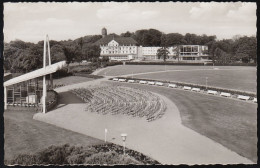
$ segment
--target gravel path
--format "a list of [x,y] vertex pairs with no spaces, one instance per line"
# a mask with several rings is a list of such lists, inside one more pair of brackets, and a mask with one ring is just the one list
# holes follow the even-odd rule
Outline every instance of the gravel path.
[[[128,135],[126,143],[126,146],[132,149],[143,153],[157,160],[163,164],[237,164],[241,163],[248,164],[252,164],[251,161],[226,148],[218,143],[182,125],[179,111],[175,104],[167,98],[161,95],[159,95],[167,104],[167,110],[165,115],[160,119],[153,122],[147,122],[143,119],[120,115],[102,115],[85,111],[85,104],[79,103],[71,103],[56,109],[46,114],[38,113],[34,115],[34,119],[49,123],[60,127],[100,139],[104,139],[104,129],[107,128],[108,130],[107,140],[114,143],[122,145],[122,141],[120,135],[122,133],[127,133]],[[57,92],[65,92],[71,89],[81,87],[86,87],[89,85],[97,85],[108,79],[106,78],[96,80],[72,85],[59,88],[56,89]]]

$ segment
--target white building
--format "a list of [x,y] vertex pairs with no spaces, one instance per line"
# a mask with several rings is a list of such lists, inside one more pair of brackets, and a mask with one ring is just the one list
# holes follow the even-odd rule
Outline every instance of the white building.
[[181,45],[179,49],[180,55],[180,60],[192,60],[203,61],[207,61],[209,56],[208,53],[208,46],[202,45]]
[[[142,55],[144,59],[145,57],[145,60],[158,60],[157,55],[158,48],[159,49],[162,47],[144,47],[140,46],[140,47],[142,51]],[[169,52],[169,59],[175,59],[175,57],[177,53],[176,51],[175,51],[177,47],[168,47],[167,49]]]

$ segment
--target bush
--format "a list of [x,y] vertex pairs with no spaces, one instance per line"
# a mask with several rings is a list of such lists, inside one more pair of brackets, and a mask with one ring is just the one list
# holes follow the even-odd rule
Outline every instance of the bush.
[[15,159],[11,160],[5,160],[5,163],[11,165],[17,164],[22,165],[42,165],[51,164],[55,165],[74,164],[158,164],[160,163],[138,152],[131,150],[126,149],[126,156],[122,155],[123,151],[123,147],[113,144],[108,144],[96,145],[88,147],[76,146],[71,146],[66,144],[59,146],[51,146],[43,150],[32,155],[28,154],[22,154],[18,155]]
[[18,164],[21,165],[28,165],[41,164],[41,162],[37,157],[36,155],[24,154],[19,154],[15,159],[10,161],[6,160],[5,163],[5,164],[10,165]]
[[125,155],[127,156],[120,155],[114,151],[110,151],[108,152],[102,152],[94,154],[91,156],[86,158],[85,163],[86,164],[94,164],[105,165],[109,165],[122,164],[120,165],[129,164],[139,164],[141,163],[133,159],[129,156]]
[[103,78],[103,76],[96,75],[92,75],[87,73],[79,72],[81,73],[75,73],[72,75],[76,76],[80,76],[89,78],[98,79]]
[[53,78],[59,78],[69,76],[73,75],[72,74],[72,72],[69,72],[68,74],[68,69],[69,68],[65,67],[59,70],[54,73],[53,74]]

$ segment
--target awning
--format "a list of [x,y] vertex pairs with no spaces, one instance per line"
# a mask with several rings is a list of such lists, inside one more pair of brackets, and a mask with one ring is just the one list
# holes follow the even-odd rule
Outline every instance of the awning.
[[47,66],[44,68],[39,69],[25,74],[9,80],[5,82],[4,83],[4,87],[8,86],[22,82],[33,79],[39,77],[47,75],[53,73],[62,68],[65,66],[66,66],[66,61],[63,61]]

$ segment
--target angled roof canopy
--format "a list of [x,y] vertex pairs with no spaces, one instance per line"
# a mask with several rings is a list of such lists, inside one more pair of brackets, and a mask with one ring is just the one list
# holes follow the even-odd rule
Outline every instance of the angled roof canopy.
[[60,62],[47,66],[44,68],[39,69],[25,74],[9,80],[5,82],[4,83],[4,87],[8,86],[22,82],[39,77],[47,75],[55,72],[65,66],[66,66],[66,61],[60,61]]

